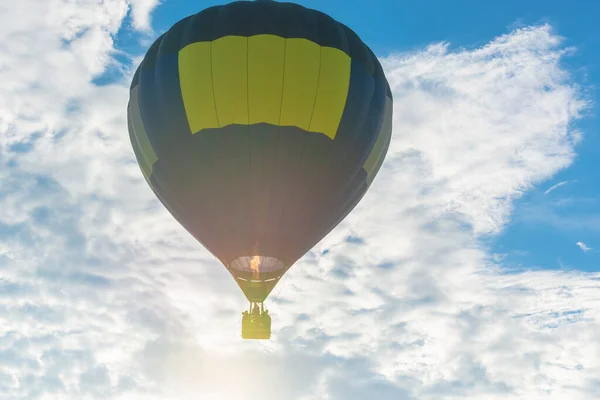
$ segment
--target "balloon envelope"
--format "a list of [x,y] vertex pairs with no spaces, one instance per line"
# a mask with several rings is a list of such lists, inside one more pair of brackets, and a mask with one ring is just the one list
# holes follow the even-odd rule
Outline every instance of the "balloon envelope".
[[128,112],[129,135],[136,157],[144,176],[156,195],[173,216],[201,243],[225,265],[250,301],[263,301],[288,268],[334,228],[356,205],[365,193],[382,164],[390,142],[392,119],[392,96],[381,65],[373,53],[352,30],[323,13],[290,3],[242,1],[209,8],[178,22],[153,43],[135,74],[131,85]]

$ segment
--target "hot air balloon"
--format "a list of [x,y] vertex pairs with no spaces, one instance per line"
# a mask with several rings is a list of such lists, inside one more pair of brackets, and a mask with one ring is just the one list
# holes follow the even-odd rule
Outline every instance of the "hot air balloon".
[[130,140],[141,171],[151,189],[177,221],[221,262],[231,274],[251,305],[242,320],[242,338],[267,339],[271,334],[271,320],[263,302],[288,269],[336,226],[360,201],[380,169],[390,143],[392,122],[392,95],[381,65],[372,51],[352,30],[324,13],[295,4],[271,1],[239,1],[205,9],[178,22],[152,44],[133,77],[127,111]]

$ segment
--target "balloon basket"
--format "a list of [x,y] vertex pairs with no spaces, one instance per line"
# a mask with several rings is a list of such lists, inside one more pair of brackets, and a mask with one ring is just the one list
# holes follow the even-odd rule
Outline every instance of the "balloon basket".
[[264,309],[263,303],[251,302],[249,311],[244,311],[242,315],[242,339],[248,339],[261,340],[270,339],[271,333],[271,318],[267,310]]

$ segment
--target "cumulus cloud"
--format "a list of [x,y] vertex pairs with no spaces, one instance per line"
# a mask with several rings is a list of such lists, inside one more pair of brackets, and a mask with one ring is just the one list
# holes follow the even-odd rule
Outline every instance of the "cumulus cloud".
[[113,37],[132,6],[134,27],[145,30],[154,1],[49,1],[42,3],[25,0],[12,3],[0,16],[0,235],[0,397],[4,399],[82,398],[139,399],[237,399],[249,397],[314,399],[567,398],[592,399],[600,386],[599,275],[570,272],[534,271],[508,275],[478,239],[499,232],[510,216],[512,200],[570,164],[582,135],[571,127],[587,105],[561,63],[567,51],[548,25],[515,30],[477,49],[451,51],[447,44],[436,44],[417,52],[393,55],[383,60],[395,97],[394,136],[386,164],[358,208],[297,264],[274,292],[270,304],[275,331],[271,342],[246,342],[239,339],[240,312],[246,305],[230,275],[167,214],[143,181],[129,145],[125,121],[126,83],[96,86],[91,82],[113,61]]
[[151,28],[150,17],[151,13],[158,4],[160,0],[136,0],[131,3],[132,20],[134,28],[143,31],[149,31]]

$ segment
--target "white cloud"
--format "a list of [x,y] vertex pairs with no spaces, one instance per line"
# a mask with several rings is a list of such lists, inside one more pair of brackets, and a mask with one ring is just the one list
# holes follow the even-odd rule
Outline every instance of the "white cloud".
[[577,97],[575,86],[567,84],[568,75],[559,65],[565,50],[556,48],[560,42],[547,25],[535,28],[523,29],[499,38],[480,49],[450,53],[446,45],[435,45],[422,52],[388,59],[386,63],[391,81],[395,85],[396,137],[393,150],[405,157],[410,154],[412,163],[422,171],[428,201],[442,201],[434,207],[441,214],[447,211],[462,213],[477,233],[494,232],[504,224],[509,213],[512,200],[528,189],[570,164],[574,155],[573,146],[581,137],[566,125],[579,115],[585,103]]
[[582,251],[587,252],[593,249],[589,247],[583,242],[577,242],[576,244]]
[[151,27],[150,24],[150,14],[159,3],[159,0],[135,0],[131,6],[132,14],[132,20],[134,28],[144,31],[149,31]]
[[[96,87],[90,82],[110,61],[112,38],[127,12],[127,2],[49,1],[44,11],[33,1],[13,2],[0,19],[0,107],[2,111],[0,153],[0,395],[2,399],[86,398],[137,399],[240,399],[253,392],[260,398],[339,399],[485,398],[490,399],[592,398],[600,386],[599,275],[545,271],[504,274],[478,241],[481,235],[498,232],[510,216],[512,199],[571,163],[580,134],[570,129],[585,104],[559,62],[565,53],[557,36],[546,26],[517,30],[473,51],[450,51],[444,44],[384,60],[395,95],[395,132],[387,162],[363,202],[339,227],[293,268],[272,297],[274,339],[269,342],[246,342],[239,340],[239,313],[246,304],[226,271],[169,216],[147,187],[133,159],[124,122],[127,88],[119,85]],[[147,27],[153,3],[139,1],[136,28]],[[345,240],[349,234],[363,239],[361,245]]]
[[546,195],[560,187],[565,185],[571,182],[569,181],[562,181],[552,186],[543,193]]

